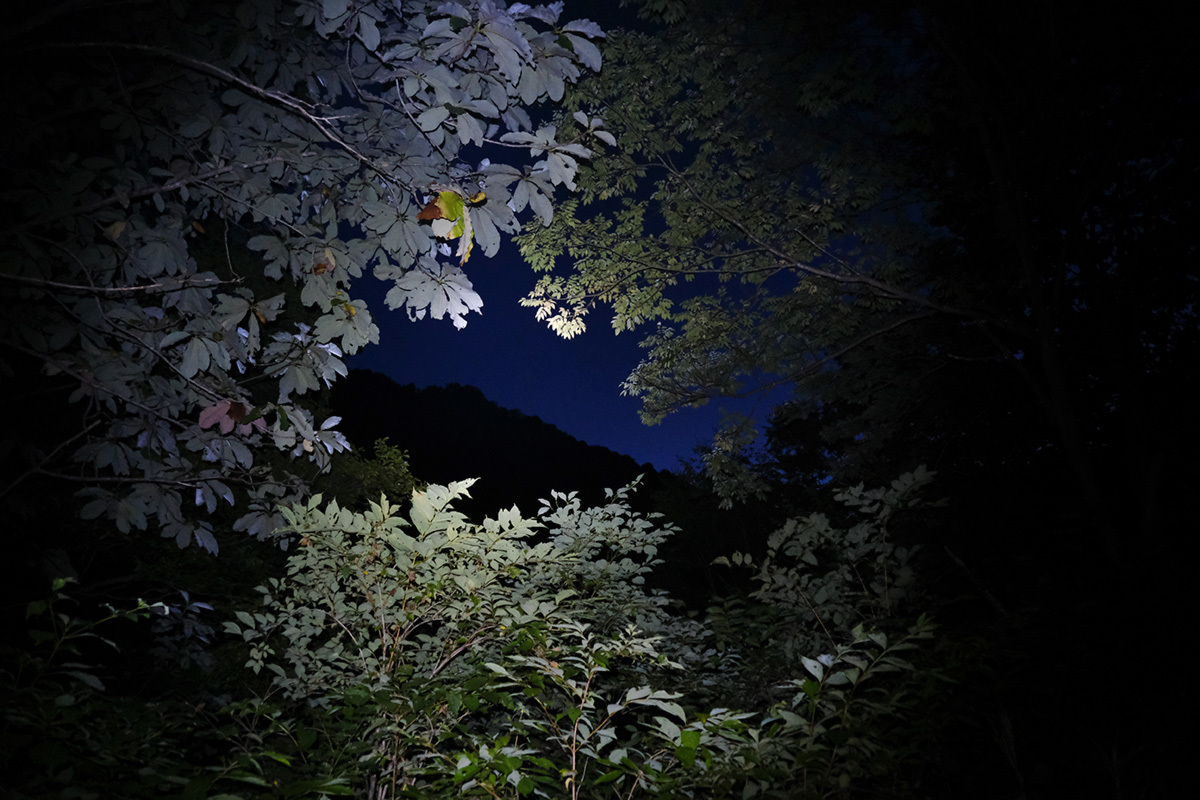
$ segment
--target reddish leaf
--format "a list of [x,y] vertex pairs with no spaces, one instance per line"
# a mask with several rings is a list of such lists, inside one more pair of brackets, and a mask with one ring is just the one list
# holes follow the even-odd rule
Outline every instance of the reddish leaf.
[[436,198],[427,204],[417,215],[418,220],[431,220],[443,218],[444,214],[443,210],[439,205]]
[[202,429],[206,429],[216,424],[226,417],[232,403],[227,400],[223,400],[212,406],[201,410],[199,418],[199,424]]

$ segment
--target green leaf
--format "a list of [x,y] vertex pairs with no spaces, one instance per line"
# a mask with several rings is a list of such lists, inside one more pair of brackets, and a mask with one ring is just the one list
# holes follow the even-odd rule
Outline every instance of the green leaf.
[[100,679],[90,673],[79,670],[66,670],[66,674],[73,677],[90,688],[99,691],[104,691],[104,686]]
[[349,5],[349,0],[321,0],[322,14],[328,19],[334,19],[339,17],[347,12]]
[[379,46],[381,34],[375,20],[365,14],[359,15],[359,35],[365,47],[370,51],[375,52]]
[[216,778],[211,776],[199,776],[188,781],[181,794],[181,800],[205,800],[209,797],[208,791],[212,784],[215,782]]
[[417,116],[416,121],[418,127],[425,132],[430,132],[438,128],[450,115],[449,111],[445,107],[439,106],[435,106],[427,109]]

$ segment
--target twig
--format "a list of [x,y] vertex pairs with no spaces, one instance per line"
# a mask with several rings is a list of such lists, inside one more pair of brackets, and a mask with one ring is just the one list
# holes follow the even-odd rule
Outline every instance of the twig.
[[310,123],[332,143],[352,156],[359,162],[385,177],[391,177],[390,171],[367,156],[341,137],[328,123],[331,118],[318,115],[312,110],[313,106],[285,93],[264,88],[214,64],[157,46],[118,42],[100,42],[57,43],[46,46],[53,47],[78,48],[86,47],[109,48],[138,51],[161,57],[209,74],[236,85],[265,100],[290,110]]
[[274,163],[287,161],[287,157],[275,156],[270,158],[252,162],[238,163],[215,168],[207,172],[179,179],[160,185],[135,190],[125,194],[115,194],[87,205],[43,217],[14,226],[10,231],[20,231],[48,223],[64,217],[77,215],[82,216],[112,205],[124,205],[127,201],[169,192],[194,183],[202,183],[210,179],[237,169],[250,169]]
[[79,285],[9,274],[0,274],[0,280],[44,288],[84,294],[105,295],[115,295],[144,292],[149,293],[158,292],[169,293],[197,287],[211,287],[242,283],[241,279],[229,280],[198,279],[188,278],[177,284],[154,283],[123,287],[104,287]]

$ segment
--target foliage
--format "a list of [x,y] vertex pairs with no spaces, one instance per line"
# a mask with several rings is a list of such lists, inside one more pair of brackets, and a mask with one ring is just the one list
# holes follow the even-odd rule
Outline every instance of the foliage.
[[[100,786],[120,786],[123,796],[250,797],[410,797],[857,796],[879,791],[902,797],[922,744],[912,722],[925,704],[932,672],[916,673],[910,655],[924,653],[929,623],[901,624],[911,602],[848,576],[895,574],[905,554],[886,545],[886,523],[929,477],[920,472],[879,491],[850,490],[843,498],[862,519],[851,528],[789,524],[755,574],[759,588],[733,619],[716,609],[703,621],[678,616],[662,595],[645,587],[673,527],[630,509],[632,486],[610,492],[605,504],[586,509],[574,495],[555,494],[532,519],[510,509],[475,525],[454,509],[471,482],[415,491],[405,512],[385,498],[358,512],[316,498],[284,509],[294,541],[285,575],[259,588],[260,604],[228,616],[223,628],[243,649],[258,680],[240,685],[223,709],[212,695],[147,699],[134,690],[101,691],[102,658],[78,647],[124,618],[174,621],[175,655],[189,655],[184,628],[207,638],[194,613],[205,610],[185,596],[178,607],[140,605],[131,612],[107,611],[89,622],[66,612],[61,581],[51,602],[31,604],[29,612],[49,625],[32,650],[5,652],[5,755],[24,759],[20,770],[10,771],[17,798],[67,790],[88,797]],[[822,587],[832,587],[813,608],[788,605],[804,592],[815,598]],[[838,626],[832,643],[809,614]],[[843,538],[852,543],[845,557],[828,550]]]
[[413,489],[423,489],[425,485],[412,474],[408,451],[390,445],[385,437],[375,440],[370,458],[358,451],[343,454],[334,459],[329,473],[322,476],[316,486],[324,496],[338,499],[342,506],[359,510],[367,507],[371,500],[385,494],[402,497],[411,495]]
[[[303,397],[345,375],[344,357],[377,340],[377,329],[352,283],[368,271],[391,284],[387,305],[461,325],[482,303],[461,267],[471,245],[491,257],[526,206],[549,223],[554,187],[572,184],[579,161],[591,155],[584,139],[559,137],[555,127],[535,122],[537,104],[557,102],[582,69],[599,69],[598,28],[588,21],[559,21],[559,6],[327,0],[196,3],[178,0],[139,9],[135,26],[119,2],[61,6],[8,21],[24,42],[5,56],[36,64],[0,146],[6,168],[0,277],[5,313],[0,324],[7,373],[27,382],[38,369],[59,379],[81,411],[81,427],[29,454],[19,481],[40,473],[82,482],[83,516],[108,519],[122,532],[145,529],[215,552],[218,546],[210,516],[222,505],[238,506],[234,529],[269,538],[279,522],[274,506],[303,496],[305,481],[287,461],[312,461],[321,469],[347,444],[334,418],[314,418]],[[429,198],[457,197],[459,230],[436,230],[418,217]],[[458,259],[438,261],[457,240]]]
[[397,669],[435,677],[467,650],[485,645],[525,613],[522,602],[542,603],[543,598],[520,596],[511,581],[527,564],[549,557],[550,545],[523,546],[533,532],[532,524],[513,511],[473,527],[448,504],[466,493],[470,481],[446,487],[435,486],[414,494],[408,522],[384,496],[361,515],[345,510],[334,501],[322,510],[319,494],[305,505],[282,510],[291,530],[299,535],[297,552],[289,559],[287,576],[261,587],[264,610],[256,615],[239,612],[239,624],[227,623],[227,629],[256,642],[249,665],[259,670],[276,651],[270,639],[278,631],[287,641],[283,665],[270,664],[277,684],[291,697],[319,699],[362,682],[386,684]]
[[[791,126],[757,110],[794,88],[769,58],[748,62],[729,44],[746,30],[686,29],[678,2],[648,4],[681,28],[678,40],[627,37],[614,46],[624,70],[568,97],[583,70],[599,71],[601,30],[588,21],[560,22],[561,5],[323,0],[150,4],[132,26],[116,1],[21,11],[0,39],[22,41],[3,57],[36,64],[0,145],[5,175],[0,334],[8,375],[67,396],[75,408],[53,440],[25,448],[4,492],[45,477],[82,485],[82,515],[217,553],[217,531],[238,530],[291,545],[284,572],[258,586],[254,606],[230,609],[217,648],[209,604],[182,592],[180,602],[73,616],[63,595],[29,605],[35,647],[5,650],[3,750],[15,795],[152,797],[543,797],[903,795],[915,738],[909,732],[930,677],[908,659],[930,632],[905,604],[907,552],[887,540],[887,521],[926,476],[907,476],[888,491],[846,493],[854,525],[815,514],[780,527],[755,575],[759,591],[700,618],[683,616],[649,584],[673,527],[631,509],[629,487],[586,509],[578,495],[553,493],[533,518],[513,507],[475,524],[456,508],[472,484],[421,485],[402,452],[378,443],[374,464],[339,457],[327,503],[307,485],[349,446],[316,397],[347,371],[342,361],[378,337],[353,283],[367,270],[391,285],[387,305],[461,326],[482,304],[463,268],[476,250],[491,257],[528,209],[527,254],[544,271],[562,250],[580,259],[582,278],[543,280],[531,301],[562,335],[573,335],[593,300],[616,304],[618,328],[663,318],[648,365],[628,386],[671,405],[697,376],[710,393],[735,393],[741,347],[788,377],[823,364],[830,349],[898,327],[924,298],[881,281],[907,265],[882,258],[869,277],[832,256],[841,228],[866,221],[905,236],[881,210],[886,173],[848,176],[842,154],[824,145],[796,150]],[[245,648],[246,681],[105,690],[97,629],[134,619],[168,683]],[[653,201],[666,232],[633,201],[611,216],[584,219],[579,209],[635,189],[650,168],[668,176]],[[867,116],[886,127],[902,117],[853,98],[838,124]],[[675,303],[673,289],[697,277],[730,291]],[[807,114],[824,119],[832,112],[812,85],[802,92]],[[579,194],[560,216],[551,200],[558,185]],[[834,309],[812,315],[795,299],[817,294]],[[568,108],[554,120],[534,119],[541,104]],[[874,258],[888,251],[865,239],[853,244]],[[412,495],[404,510],[387,497],[394,491]],[[605,127],[611,111],[623,141]]]
[[[894,585],[870,585],[872,579],[901,573],[907,554],[886,544],[886,523],[930,477],[924,472],[903,477],[888,490],[850,490],[842,499],[864,519],[848,532],[809,521],[786,526],[756,577],[761,587],[740,619],[748,628],[722,638],[716,631],[727,618],[701,622],[675,616],[662,595],[644,588],[661,545],[674,530],[629,509],[630,487],[612,493],[600,508],[584,508],[576,496],[557,494],[530,520],[513,508],[473,525],[452,504],[466,496],[470,481],[416,491],[406,515],[385,497],[361,513],[316,498],[283,511],[298,545],[291,552],[286,576],[261,587],[262,610],[239,612],[225,629],[248,643],[250,669],[271,676],[274,735],[296,743],[305,727],[324,731],[304,736],[304,759],[325,764],[323,774],[393,796],[710,796],[736,790],[747,796],[785,796],[799,782],[811,796],[900,779],[911,754],[895,729],[914,713],[912,689],[928,683],[903,656],[931,634],[924,619],[907,630],[895,626],[903,609]],[[771,661],[770,691],[754,697],[743,691],[757,658]],[[831,642],[810,614],[838,632]],[[825,552],[846,540],[847,555]],[[793,605],[801,594],[810,601],[803,609]],[[729,710],[733,701],[745,701],[744,711]]]
[[4,774],[5,797],[26,798],[57,796],[98,798],[97,788],[103,786],[122,796],[157,796],[170,786],[169,780],[184,768],[182,729],[189,720],[172,704],[127,702],[106,688],[105,654],[119,649],[113,638],[121,627],[171,612],[167,605],[141,602],[126,610],[107,606],[96,609],[80,609],[66,589],[72,580],[59,578],[53,581],[49,596],[29,602],[25,611],[31,643],[6,640],[0,650],[0,767]]
[[[639,330],[646,352],[623,388],[641,398],[646,421],[710,400],[756,398],[759,419],[770,419],[771,452],[749,452],[754,419],[734,420],[704,455],[709,473],[727,498],[759,496],[780,472],[837,476],[839,481],[882,481],[916,459],[952,463],[972,480],[993,466],[1014,477],[1067,473],[1113,568],[1120,568],[1120,516],[1143,525],[1129,545],[1158,534],[1146,515],[1160,515],[1173,494],[1157,487],[1160,463],[1189,464],[1168,427],[1196,428],[1170,388],[1194,371],[1196,279],[1192,247],[1178,220],[1186,216],[1196,151],[1179,126],[1198,97],[1149,24],[1135,30],[1058,5],[1027,23],[1019,12],[993,26],[951,4],[930,4],[917,13],[875,1],[800,8],[769,0],[733,5],[701,1],[640,3],[660,25],[653,33],[618,32],[607,41],[605,70],[567,92],[562,129],[572,124],[571,112],[604,117],[616,140],[576,176],[579,190],[548,229],[530,229],[521,238],[524,255],[543,274],[526,301],[560,335],[577,334],[596,307],[611,307],[616,330]],[[1114,47],[1148,67],[1137,73],[1112,69]],[[1070,19],[1071,37],[1052,34],[1051,19]],[[1172,425],[1146,424],[1167,415]]]
[[[656,322],[642,340],[648,354],[627,379],[622,391],[643,398],[642,419],[653,423],[676,409],[716,398],[746,397],[823,376],[848,352],[948,308],[928,296],[911,272],[923,246],[918,187],[901,184],[913,156],[908,133],[924,123],[916,84],[902,80],[918,57],[901,42],[880,39],[870,23],[839,11],[823,11],[824,34],[832,31],[840,47],[815,42],[810,13],[773,15],[714,9],[712,15],[695,13],[660,35],[623,32],[609,41],[607,69],[568,92],[567,105],[582,120],[601,113],[617,138],[579,172],[579,194],[565,204],[550,227],[522,234],[521,249],[535,269],[545,273],[525,302],[561,336],[581,331],[590,308],[611,305],[615,330],[625,331]],[[719,434],[708,457],[710,471],[728,496],[758,495],[762,486],[745,482],[736,460],[752,439],[743,422]]]
[[[111,655],[119,648],[110,636],[128,638],[128,630],[120,631],[121,622],[138,624],[144,636],[148,617],[157,629],[163,621],[181,618],[185,628],[197,602],[183,609],[140,601],[128,610],[106,606],[92,614],[64,589],[72,580],[56,579],[49,599],[32,601],[27,608],[33,647],[4,647],[0,654],[0,699],[4,711],[0,731],[0,762],[4,775],[4,798],[69,797],[87,799],[115,796],[155,798],[183,793],[183,797],[312,797],[351,793],[342,779],[323,772],[338,762],[296,760],[274,749],[287,725],[277,705],[241,700],[227,709],[207,708],[214,698],[153,697],[105,686],[105,673],[116,673]],[[169,645],[188,638],[177,633],[156,639]],[[169,655],[191,655],[178,648]]]
[[895,618],[909,597],[915,579],[910,548],[897,545],[888,534],[888,523],[893,515],[917,503],[920,490],[931,482],[934,474],[922,467],[895,480],[889,487],[866,491],[861,484],[836,494],[833,499],[854,512],[857,522],[848,528],[836,527],[825,513],[814,513],[802,519],[790,519],[768,537],[766,556],[756,565],[752,556],[738,552],[717,562],[755,568],[756,590],[750,595],[780,617],[773,644],[793,662],[803,654],[844,642],[854,627],[878,627]]
[[[470,482],[415,491],[406,520],[385,497],[360,514],[331,503],[322,509],[319,496],[283,512],[299,542],[289,561],[287,576],[262,587],[263,611],[241,613],[225,627],[251,644],[250,668],[267,670],[285,697],[327,706],[366,696],[377,707],[371,735],[391,742],[373,756],[392,781],[428,793],[452,763],[456,783],[466,789],[510,782],[524,795],[538,782],[561,786],[563,758],[571,765],[566,785],[579,785],[585,773],[581,758],[598,758],[601,745],[614,744],[607,719],[617,713],[607,702],[607,716],[581,729],[580,714],[594,715],[610,660],[636,658],[660,661],[651,639],[627,621],[662,611],[638,586],[668,530],[627,508],[627,489],[612,493],[606,507],[583,510],[575,496],[558,495],[536,520],[524,519],[515,508],[473,525],[450,505],[466,495]],[[666,698],[647,687],[644,692],[626,692],[626,705],[663,710]],[[504,732],[508,738],[484,751],[473,737]],[[563,733],[563,715],[571,716],[572,734]],[[430,705],[444,707],[449,714],[429,714]],[[546,737],[558,744],[544,750]]]
[[1092,792],[1166,794],[1180,744],[1169,735],[1171,699],[1125,696],[1098,710],[1104,678],[1074,669],[1033,675],[1029,664],[1091,664],[1113,646],[1136,648],[1148,635],[1142,607],[1177,607],[1188,583],[1177,532],[1192,525],[1189,488],[1196,483],[1197,420],[1181,387],[1196,383],[1200,275],[1190,226],[1198,151],[1188,126],[1200,96],[1183,66],[1196,30],[1153,15],[1133,21],[1088,13],[1077,3],[921,4],[919,9],[874,1],[803,6],[768,0],[735,4],[654,0],[642,4],[666,23],[653,34],[611,35],[604,73],[569,92],[563,118],[603,116],[617,140],[576,177],[580,192],[547,229],[527,232],[523,251],[542,275],[528,302],[562,334],[575,334],[597,306],[612,307],[619,330],[639,327],[648,351],[627,382],[648,419],[712,399],[753,397],[770,424],[767,449],[755,453],[749,423],[724,431],[705,455],[707,473],[726,497],[789,496],[799,482],[879,482],[918,459],[937,464],[959,501],[945,529],[974,533],[925,556],[946,561],[941,585],[959,609],[962,629],[1000,643],[987,659],[1013,678],[1005,704],[1027,755],[1009,765],[1014,794]]
[[788,797],[923,796],[916,777],[928,744],[917,723],[930,699],[915,692],[937,677],[927,671],[917,675],[910,658],[932,635],[932,625],[923,617],[893,640],[880,631],[869,632],[859,626],[852,630],[850,640],[815,658],[801,658],[805,674],[780,687],[791,696],[776,704],[759,730],[747,729],[741,737],[743,750],[734,752],[732,761],[750,774],[743,784],[743,796]]

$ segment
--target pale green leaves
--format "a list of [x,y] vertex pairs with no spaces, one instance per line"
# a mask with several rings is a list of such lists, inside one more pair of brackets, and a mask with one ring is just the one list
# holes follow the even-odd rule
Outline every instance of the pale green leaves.
[[609,132],[602,129],[603,125],[603,121],[598,117],[594,117],[589,120],[588,115],[581,111],[577,111],[572,115],[574,120],[585,129],[585,133],[594,136],[609,146],[616,146],[616,138]]
[[[895,544],[887,535],[887,523],[896,511],[918,505],[920,490],[932,481],[933,473],[923,466],[899,478],[892,487],[865,491],[861,485],[836,494],[836,500],[863,515],[856,524],[843,528],[834,525],[824,513],[790,519],[768,536],[766,556],[755,560],[739,552],[718,562],[752,570],[757,587],[752,596],[786,611],[785,618],[792,620],[791,633],[778,639],[780,648],[791,658],[808,658],[809,653],[826,649],[844,639],[857,626],[871,627],[895,616],[904,603],[912,600],[915,587],[911,562],[914,550]],[[805,668],[819,679],[820,664],[802,660]]]
[[422,535],[446,531],[449,527],[462,525],[465,521],[465,517],[459,513],[450,509],[450,504],[456,499],[470,496],[468,490],[476,481],[472,479],[453,483],[448,486],[431,485],[424,491],[415,491],[411,497],[412,504],[410,513],[413,524]]
[[449,110],[444,106],[435,106],[427,109],[417,116],[416,121],[418,127],[425,132],[430,132],[438,128],[449,118],[450,114]]
[[385,301],[390,309],[406,306],[410,319],[417,320],[424,318],[427,313],[435,320],[448,316],[457,329],[466,327],[465,315],[472,311],[480,311],[483,304],[482,298],[474,291],[472,284],[463,271],[457,267],[423,258],[420,264],[397,279],[393,288],[386,294]]
[[[123,531],[155,526],[177,539],[207,544],[212,534],[184,517],[214,507],[206,495],[194,509],[176,502],[171,491],[193,487],[195,465],[178,454],[192,454],[205,469],[228,469],[235,500],[249,509],[237,525],[257,535],[270,534],[273,502],[300,496],[302,485],[255,456],[261,446],[322,463],[344,443],[295,404],[346,373],[343,358],[378,340],[378,330],[352,284],[368,268],[392,283],[388,306],[462,326],[483,301],[461,268],[475,245],[489,257],[519,225],[517,213],[551,221],[556,188],[573,186],[588,149],[532,122],[531,104],[558,100],[582,70],[600,67],[595,24],[561,21],[561,6],[415,0],[400,3],[318,0],[280,16],[261,3],[212,8],[194,2],[153,7],[133,30],[113,17],[86,35],[122,54],[115,62],[92,44],[64,41],[63,57],[46,63],[48,85],[88,86],[60,109],[35,105],[11,142],[14,164],[35,153],[11,188],[14,235],[3,240],[0,257],[30,294],[0,322],[0,336],[61,375],[77,376],[73,400],[88,399],[90,435],[112,445],[77,449],[77,471],[113,479],[113,499],[103,508]],[[413,199],[447,191],[468,202],[427,226],[418,219]],[[249,429],[220,404],[254,394],[271,398]],[[491,163],[469,150],[515,133],[511,164]],[[135,477],[151,473],[167,490],[137,495]],[[82,128],[35,123],[62,111],[81,121]],[[290,308],[293,282],[306,309]]]
[[601,68],[601,53],[591,39],[603,37],[603,33],[596,24],[588,20],[578,20],[567,23],[564,27],[562,37],[584,65],[595,71],[599,72]]

